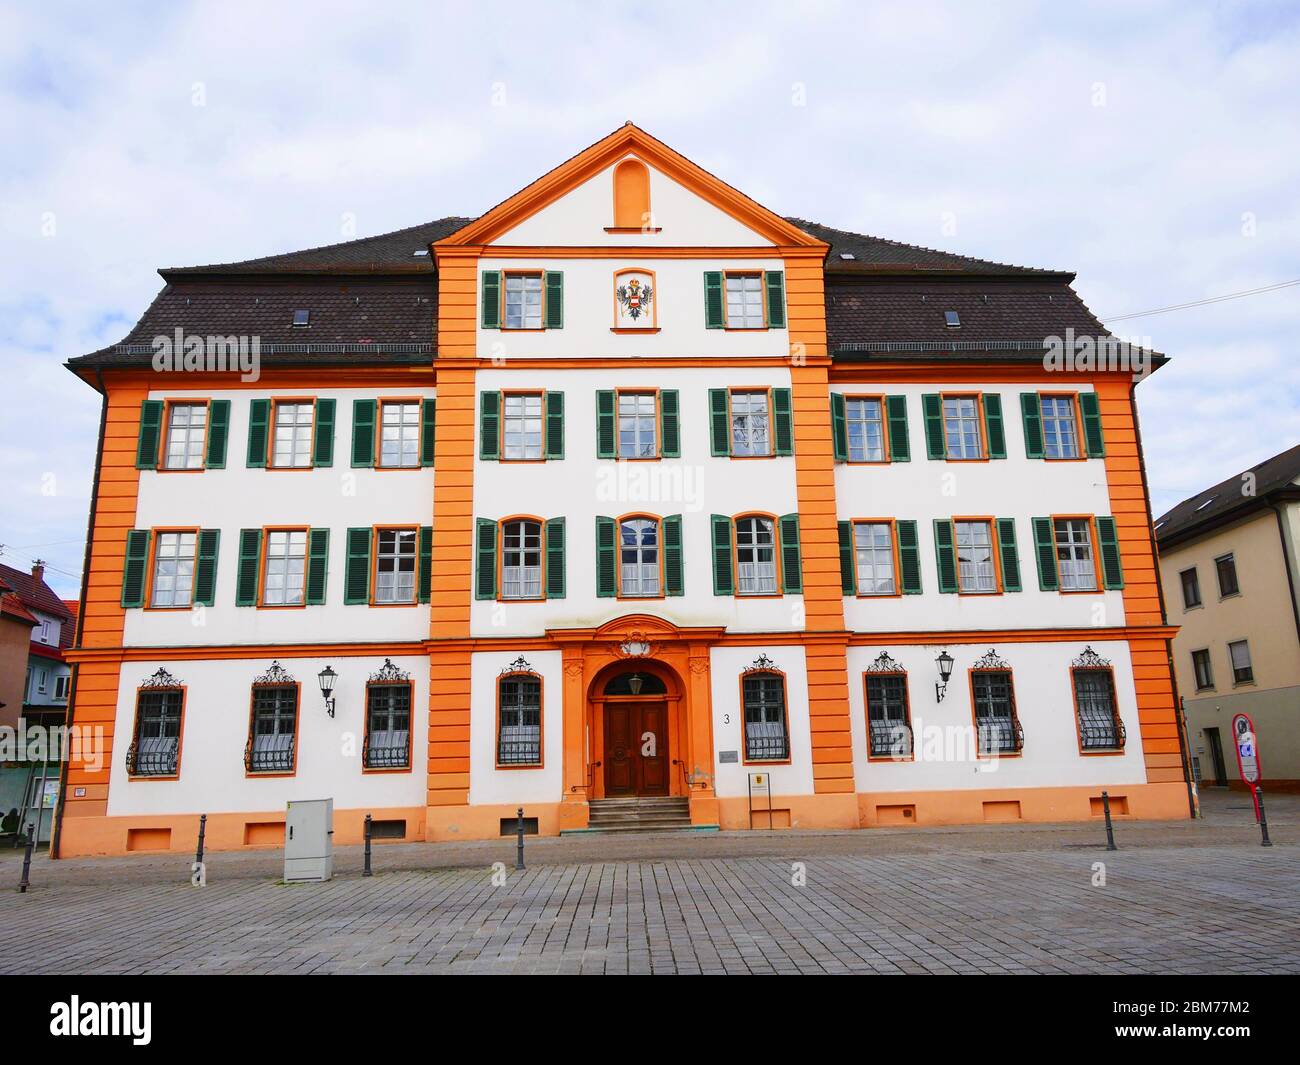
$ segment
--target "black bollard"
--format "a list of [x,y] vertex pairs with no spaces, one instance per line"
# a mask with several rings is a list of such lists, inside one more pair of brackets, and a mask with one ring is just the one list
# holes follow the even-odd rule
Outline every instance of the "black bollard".
[[1256,796],[1259,814],[1259,822],[1261,833],[1261,846],[1268,847],[1272,846],[1269,836],[1264,803],[1262,784],[1256,784]]
[[1113,851],[1118,850],[1114,840],[1108,792],[1103,789],[1102,798],[1107,840],[1107,851]]
[[517,809],[517,853],[515,870],[520,871],[525,870],[524,857],[524,812],[522,807]]
[[204,859],[205,836],[206,824],[206,814],[202,814],[200,820],[198,838],[195,860],[196,865],[202,866]]
[[372,815],[367,813],[364,823],[364,858],[363,877],[369,877],[373,875],[371,864],[372,820]]
[[19,893],[26,893],[30,882],[30,869],[34,843],[35,826],[29,826],[28,831],[19,888]]

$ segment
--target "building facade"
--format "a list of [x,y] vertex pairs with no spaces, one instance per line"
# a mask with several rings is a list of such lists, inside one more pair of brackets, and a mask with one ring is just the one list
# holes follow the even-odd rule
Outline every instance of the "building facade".
[[1231,728],[1233,715],[1246,712],[1255,724],[1265,787],[1300,788],[1300,539],[1300,449],[1299,445],[1189,498],[1161,517],[1156,524],[1163,582],[1170,600],[1170,614],[1179,631],[1174,643],[1178,688],[1182,693],[1196,779],[1204,786],[1241,786]]
[[[756,804],[766,825],[832,828],[1098,817],[1103,788],[1120,815],[1185,817],[1188,799],[1129,372],[1048,372],[1045,339],[1065,332],[1105,334],[1059,272],[1005,266],[863,236],[775,215],[629,123],[476,219],[452,218],[375,238],[250,262],[164,271],[165,288],[124,343],[70,362],[106,399],[74,699],[76,723],[103,727],[109,752],[95,771],[74,763],[64,781],[61,854],[191,848],[203,812],[210,847],[278,843],[288,799],[333,796],[339,842],[358,841],[367,812],[395,839],[496,837],[522,806],[542,834],[589,829],[612,800],[674,800],[694,827],[748,828]],[[214,368],[202,338],[260,340],[258,380]],[[158,336],[178,348],[199,337],[187,371],[155,368]]]

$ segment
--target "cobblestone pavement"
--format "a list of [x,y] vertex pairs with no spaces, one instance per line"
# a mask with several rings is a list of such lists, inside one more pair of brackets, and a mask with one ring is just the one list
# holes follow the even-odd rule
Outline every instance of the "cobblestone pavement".
[[[513,841],[376,846],[374,878],[362,878],[360,847],[336,851],[336,878],[328,884],[282,886],[279,852],[211,854],[206,888],[188,887],[188,860],[178,855],[34,862],[32,891],[16,893],[21,852],[0,851],[0,973],[352,972],[743,973],[792,972],[1090,972],[1101,973],[1300,972],[1300,797],[1269,797],[1274,848],[1263,849],[1245,796],[1210,793],[1202,822],[1117,824],[1118,851],[1107,853],[1100,824],[821,832],[529,839],[526,872],[513,872]],[[505,862],[505,884],[494,885],[492,862]],[[1105,885],[1095,885],[1097,862],[1105,862]]]

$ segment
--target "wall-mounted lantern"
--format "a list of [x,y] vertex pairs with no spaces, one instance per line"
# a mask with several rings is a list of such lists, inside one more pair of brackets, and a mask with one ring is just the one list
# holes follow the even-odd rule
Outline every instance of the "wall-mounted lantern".
[[940,678],[940,683],[936,683],[936,701],[941,703],[945,695],[948,682],[951,676],[955,660],[945,649],[937,656],[936,661]]
[[332,718],[335,716],[335,700],[331,696],[338,676],[331,666],[327,665],[318,675],[321,692],[325,702],[328,715]]

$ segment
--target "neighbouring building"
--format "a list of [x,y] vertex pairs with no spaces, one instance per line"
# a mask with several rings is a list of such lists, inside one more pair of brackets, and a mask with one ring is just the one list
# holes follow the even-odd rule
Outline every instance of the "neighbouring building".
[[1205,786],[1241,785],[1230,726],[1235,713],[1248,712],[1256,728],[1264,786],[1300,788],[1300,577],[1300,448],[1299,444],[1178,504],[1156,521],[1160,567],[1172,622],[1180,627],[1174,643],[1178,688],[1182,694],[1196,777]]
[[[121,344],[70,360],[70,369],[105,397],[74,687],[74,724],[106,732],[102,766],[73,759],[62,791],[61,854],[192,849],[202,812],[210,848],[273,845],[282,839],[286,800],[333,796],[338,842],[358,842],[366,813],[392,839],[488,838],[512,828],[519,806],[542,834],[642,823],[732,829],[758,825],[831,828],[1100,817],[1103,788],[1120,816],[1183,818],[1190,808],[1134,408],[1134,375],[1121,368],[1053,372],[1043,358],[1052,336],[1105,336],[1063,272],[998,264],[779,217],[629,123],[477,218],[453,217],[372,238],[243,262],[162,270],[165,287]],[[220,364],[257,338],[261,374],[250,381]]]

